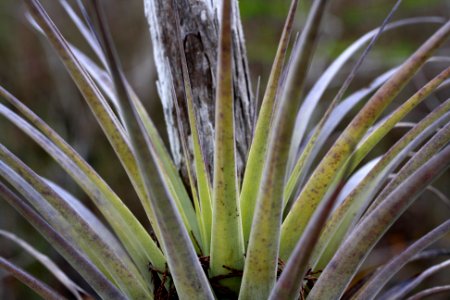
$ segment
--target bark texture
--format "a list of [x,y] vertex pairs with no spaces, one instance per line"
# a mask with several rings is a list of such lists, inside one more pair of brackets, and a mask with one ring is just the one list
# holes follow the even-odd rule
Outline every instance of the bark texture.
[[[204,154],[208,171],[211,179],[213,166],[215,105],[217,53],[219,21],[217,16],[221,1],[203,0],[144,0],[145,6],[145,12],[149,23],[154,52],[154,56],[158,74],[157,88],[163,105],[169,140],[173,158],[183,177],[187,183],[187,168],[182,149],[181,138],[185,138],[190,152],[191,162],[193,157],[191,136],[188,119],[181,65],[181,55],[186,57],[193,95],[201,146]],[[252,135],[255,112],[242,29],[236,2],[234,12],[233,41],[234,60],[233,66],[235,126],[236,136],[236,158],[239,178],[241,178]],[[180,109],[180,117],[183,134],[180,135],[176,103]],[[179,39],[184,47],[184,53],[180,52]]]

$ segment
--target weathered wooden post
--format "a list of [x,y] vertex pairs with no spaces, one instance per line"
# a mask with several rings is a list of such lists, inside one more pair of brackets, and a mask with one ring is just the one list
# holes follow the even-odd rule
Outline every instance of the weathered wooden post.
[[[154,56],[158,74],[157,88],[163,105],[171,149],[174,160],[186,183],[187,177],[187,168],[182,149],[181,138],[188,137],[187,145],[191,145],[191,134],[189,129],[182,74],[181,61],[182,54],[186,58],[193,94],[201,146],[204,154],[208,171],[212,179],[212,174],[214,143],[214,118],[216,77],[218,31],[219,26],[218,15],[219,2],[211,0],[144,0],[146,15],[149,23],[154,52]],[[234,88],[235,98],[234,102],[238,175],[241,179],[244,169],[244,165],[250,144],[253,127],[255,111],[255,102],[253,98],[242,29],[238,9],[235,1],[233,34],[234,58]],[[178,118],[176,108],[176,102],[180,109],[180,117],[183,124],[184,137],[179,134]],[[181,54],[179,38],[185,49]],[[192,147],[188,147],[192,156]]]

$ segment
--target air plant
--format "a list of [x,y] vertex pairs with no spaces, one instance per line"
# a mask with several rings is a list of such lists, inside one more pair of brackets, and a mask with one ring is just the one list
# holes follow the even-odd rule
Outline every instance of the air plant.
[[[245,52],[236,48],[240,26],[236,1],[205,2],[201,21],[217,18],[217,48],[204,50],[214,54],[214,72],[210,92],[216,98],[200,99],[214,108],[213,139],[206,145],[205,138],[212,138],[204,125],[207,119],[201,114],[188,57],[181,54],[178,70],[161,48],[155,48],[159,66],[159,91],[163,102],[172,101],[168,122],[171,126],[170,153],[140,100],[123,74],[99,1],[93,1],[86,7],[78,0],[82,19],[66,0],[59,0],[97,55],[98,65],[65,39],[38,0],[26,0],[31,24],[48,39],[85,99],[119,159],[141,202],[151,226],[150,231],[131,213],[126,204],[83,158],[49,126],[2,86],[0,94],[9,105],[0,103],[0,114],[29,136],[56,161],[89,197],[103,217],[105,224],[83,204],[59,186],[38,174],[0,143],[0,198],[14,207],[80,274],[93,291],[88,293],[72,281],[58,267],[20,238],[7,231],[0,231],[0,235],[15,242],[42,262],[79,299],[86,297],[108,299],[231,299],[337,299],[341,298],[370,299],[377,297],[395,273],[430,245],[450,232],[450,219],[416,241],[396,257],[358,282],[362,265],[383,235],[411,204],[448,168],[450,161],[450,99],[444,101],[410,129],[383,154],[370,161],[365,160],[370,151],[417,106],[435,91],[447,87],[450,70],[448,57],[433,57],[450,35],[450,21],[435,17],[423,17],[391,22],[391,17],[399,5],[399,0],[380,27],[366,34],[345,50],[322,74],[310,90],[305,90],[305,83],[327,7],[327,0],[314,1],[300,35],[288,55],[298,1],[292,1],[259,112],[250,92],[249,107],[236,110],[238,55],[246,61]],[[434,23],[440,28],[400,65],[378,76],[366,88],[346,93],[368,53],[383,32],[405,26],[417,26],[422,23]],[[338,72],[366,44],[365,49],[322,117],[316,121],[310,116],[325,92]],[[1,256],[0,266],[47,299],[64,299],[61,294]],[[442,71],[407,99],[400,93],[421,67],[429,62],[438,62]],[[387,296],[397,299],[409,294],[424,278],[448,265],[447,261],[431,267],[409,283],[388,291]],[[145,0],[154,46],[159,47],[155,11],[165,5],[182,5],[176,1]],[[173,50],[183,54],[186,50],[186,33],[175,26]],[[329,142],[346,115],[361,106],[330,147]],[[417,294],[414,299],[450,290],[447,285],[429,288]],[[238,156],[242,135],[249,140],[248,155]],[[255,124],[254,129],[237,133],[237,117],[246,124]],[[385,109],[398,97],[402,103],[390,112]],[[181,16],[174,11],[173,23],[181,26]]]

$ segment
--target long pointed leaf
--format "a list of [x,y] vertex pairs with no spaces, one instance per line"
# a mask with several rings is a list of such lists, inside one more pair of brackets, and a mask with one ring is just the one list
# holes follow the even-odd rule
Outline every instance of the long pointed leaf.
[[[408,133],[386,153],[373,169],[368,173],[358,185],[346,198],[333,214],[331,218],[327,223],[321,235],[318,248],[313,256],[313,264],[316,270],[323,269],[332,257],[347,233],[352,224],[357,222],[361,213],[372,199],[374,194],[379,190],[387,176],[391,172],[405,159],[405,157],[427,138],[434,133],[437,128],[448,122],[450,115],[443,105],[426,118]],[[450,100],[447,104],[450,105]]]
[[100,270],[75,248],[58,233],[21,199],[0,182],[0,196],[12,206],[46,238],[49,243],[73,266],[103,299],[125,300],[125,296],[100,272]]
[[317,0],[313,5],[303,32],[300,38],[299,47],[295,49],[293,63],[286,80],[286,86],[281,97],[276,113],[270,138],[270,143],[267,150],[267,157],[257,201],[248,247],[240,299],[266,299],[275,283],[278,264],[278,255],[283,203],[283,188],[286,175],[289,152],[289,143],[291,139],[296,115],[313,52],[319,32],[320,25],[327,1]]
[[450,124],[447,124],[442,130],[421,149],[419,153],[418,153],[402,167],[395,177],[382,191],[373,202],[366,213],[369,214],[373,210],[403,181],[422,165],[426,161],[438,151],[442,147],[449,142],[450,138]]
[[[317,106],[320,99],[334,78],[348,60],[352,58],[355,52],[359,50],[362,46],[375,36],[380,28],[376,28],[361,37],[347,48],[323,73],[311,89],[306,96],[298,114],[291,149],[294,156],[304,138],[305,133],[310,120],[313,114],[312,113]],[[392,30],[404,26],[409,26],[424,23],[436,23],[441,24],[446,21],[444,18],[434,17],[420,17],[396,21],[387,25],[384,31]]]
[[24,120],[2,105],[0,103],[0,114],[2,114],[32,138],[57,161],[90,197],[105,217],[116,233],[141,271],[143,277],[148,277],[149,273],[145,266],[149,261],[156,268],[163,271],[165,267],[165,260],[156,244],[142,226],[139,222],[117,196],[97,173],[54,131],[36,115],[0,86],[0,94],[18,109],[38,128],[47,136],[45,137]]
[[[194,167],[195,171],[196,183],[192,181],[192,188],[197,187],[198,193],[199,207],[197,212],[200,216],[199,220],[202,234],[203,254],[205,256],[209,256],[210,252],[212,221],[212,207],[211,182],[206,167],[205,157],[201,146],[197,120],[194,107],[193,96],[191,82],[189,75],[187,62],[185,56],[181,54],[181,61],[183,82],[185,89],[185,93],[190,131],[192,136]],[[177,30],[180,52],[181,53],[185,53],[184,44],[183,46],[181,34],[177,26]],[[182,128],[182,123],[179,118],[180,133],[186,132]],[[182,143],[186,143],[187,137],[181,137]],[[191,166],[190,159],[186,156],[187,165]],[[176,11],[177,24],[180,24],[178,13]],[[188,167],[188,172],[190,172],[191,167]],[[177,108],[179,112],[178,105]]]
[[[217,75],[216,105],[215,120],[215,142],[213,186],[213,209],[210,268],[213,276],[223,275],[230,272],[226,267],[242,271],[244,260],[244,250],[240,210],[238,199],[236,166],[234,114],[234,103],[232,80],[232,51],[231,28],[234,1],[228,0],[223,0],[221,9],[219,47]],[[231,284],[233,289],[238,290],[239,283],[236,283],[233,278]]]
[[65,286],[73,295],[77,300],[81,300],[81,294],[86,294],[86,292],[68,277],[49,257],[40,252],[28,243],[14,234],[8,231],[0,230],[0,235],[14,242],[36,259],[38,261],[49,271],[57,278],[59,282]]
[[448,146],[433,158],[432,158],[405,181],[376,209],[354,230],[337,252],[335,256],[322,273],[308,297],[311,300],[319,300],[334,299],[341,296],[345,289],[357,270],[376,243],[386,231],[406,208],[414,201],[432,180],[437,178],[441,174],[449,167],[450,161],[450,146]]
[[448,292],[450,291],[450,285],[446,285],[442,286],[439,286],[428,289],[426,289],[406,299],[409,300],[419,300],[424,299],[430,296],[437,294]]
[[269,298],[273,300],[277,299],[280,300],[290,299],[294,300],[298,299],[303,282],[303,279],[308,269],[309,260],[319,239],[320,233],[337,199],[337,195],[333,194],[328,194],[326,199],[321,204],[306,227],[305,232],[297,244],[280,277]]
[[371,98],[369,101],[347,127],[320,163],[309,179],[285,220],[282,227],[282,231],[280,255],[282,259],[287,259],[303,231],[312,214],[329,188],[335,183],[338,177],[356,145],[372,124],[412,77],[426,60],[431,56],[432,52],[439,48],[450,34],[450,22],[447,22],[407,60],[393,76],[390,80],[385,83]]
[[242,218],[244,241],[245,246],[247,246],[251,228],[257,196],[260,186],[269,136],[270,126],[272,122],[275,103],[286,54],[298,4],[298,0],[292,0],[277,51],[263,99],[255,128],[254,136],[249,153],[244,176],[240,198],[240,203]]
[[102,95],[97,88],[92,80],[75,57],[66,41],[46,13],[39,1],[35,0],[25,0],[26,3],[31,13],[48,38],[52,45],[55,49],[90,107],[122,164],[135,188],[150,221],[156,232],[159,231],[156,224],[154,214],[150,206],[137,165],[136,160],[130,146],[128,138],[122,126]]
[[157,224],[161,231],[161,242],[166,255],[171,275],[178,293],[181,299],[213,299],[213,295],[205,274],[202,269],[194,248],[176,205],[168,190],[167,183],[164,179],[164,173],[157,165],[154,158],[155,154],[151,147],[150,137],[148,136],[141,119],[127,88],[123,73],[110,37],[99,1],[94,1],[96,17],[100,40],[106,55],[111,74],[115,83],[116,91],[124,112],[124,118],[137,159],[140,173],[144,181],[146,192],[149,196],[151,206],[155,213]]
[[62,300],[67,299],[55,291],[43,282],[38,279],[10,262],[4,258],[0,256],[0,268],[5,270],[10,273],[16,278],[29,287],[42,297],[49,300]]
[[361,142],[350,159],[352,164],[349,169],[353,170],[361,161],[390,130],[405,116],[428,96],[445,80],[450,77],[450,67],[449,66],[419,90],[392,113],[365,138]]
[[[313,144],[308,142],[297,161],[290,175],[285,187],[284,204],[286,206],[293,195],[296,188],[303,185],[303,181],[307,175],[311,165],[318,155],[319,151],[328,139],[333,131],[344,118],[348,112],[364,99],[368,95],[389,79],[397,69],[395,68],[385,73],[378,77],[367,87],[357,91],[342,101],[332,112],[320,131],[316,141]],[[312,148],[308,151],[306,148],[308,146]]]
[[410,282],[404,286],[392,293],[387,292],[389,299],[399,300],[400,299],[404,299],[406,295],[430,276],[439,271],[445,268],[446,268],[450,267],[450,259],[435,265],[429,268],[424,271]]
[[[78,212],[72,207],[34,172],[20,161],[2,145],[0,143],[0,173],[7,180],[26,197],[38,201],[31,201],[33,205],[43,201],[48,201],[54,211],[48,211],[46,220],[54,225],[59,226],[58,231],[68,237],[87,253],[91,259],[107,273],[121,289],[125,293],[131,297],[150,297],[149,284],[145,282],[138,271],[135,266],[128,257],[123,255],[124,252],[114,248],[114,245],[107,244],[98,233],[94,231]],[[8,172],[5,168],[5,163],[9,165],[13,170]],[[21,180],[26,180],[29,186],[25,186]],[[24,177],[19,181],[17,174]],[[45,198],[43,199],[35,198],[36,196]],[[41,208],[39,213],[45,213]]]
[[422,237],[394,258],[380,270],[373,275],[358,292],[355,296],[355,300],[370,300],[375,298],[378,293],[391,278],[418,253],[434,242],[450,232],[450,219]]

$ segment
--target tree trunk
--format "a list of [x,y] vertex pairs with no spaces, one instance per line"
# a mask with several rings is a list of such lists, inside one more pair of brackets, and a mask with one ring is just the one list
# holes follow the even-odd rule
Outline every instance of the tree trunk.
[[[207,169],[212,180],[213,171],[216,74],[219,20],[217,11],[220,6],[217,1],[209,0],[144,0],[146,15],[149,23],[154,52],[154,56],[158,74],[157,88],[162,102],[171,150],[174,160],[184,179],[187,183],[187,168],[182,149],[181,138],[187,138],[191,161],[193,157],[191,135],[189,125],[181,67],[181,54],[186,57],[193,95],[201,146],[204,153]],[[234,59],[233,65],[235,126],[236,136],[236,159],[238,176],[242,178],[247,154],[249,149],[253,128],[255,109],[252,93],[242,29],[238,9],[234,9],[233,43]],[[184,134],[180,135],[177,112],[175,102],[180,107],[180,118]],[[180,53],[179,41],[180,37],[185,53]]]

